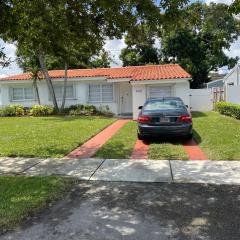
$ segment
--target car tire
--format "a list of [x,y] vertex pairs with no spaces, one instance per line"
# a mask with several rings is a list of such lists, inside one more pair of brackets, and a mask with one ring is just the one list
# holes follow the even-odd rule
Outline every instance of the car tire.
[[137,135],[139,140],[144,140],[144,137],[140,134],[138,133]]
[[191,132],[186,138],[188,139],[186,140],[191,140],[193,138],[193,134]]

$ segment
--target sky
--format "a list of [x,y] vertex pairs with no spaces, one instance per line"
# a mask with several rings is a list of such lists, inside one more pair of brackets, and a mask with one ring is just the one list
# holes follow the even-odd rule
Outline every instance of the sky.
[[[122,63],[121,62],[119,58],[119,54],[120,54],[122,48],[126,46],[123,39],[119,39],[121,40],[110,40],[106,41],[104,48],[109,52],[111,56],[114,61],[111,65],[113,66],[111,67],[120,67]],[[22,70],[17,66],[16,62],[13,62],[8,68],[0,69],[0,77],[6,77],[4,76],[14,75],[22,72]],[[10,57],[13,61],[16,57],[15,55],[16,47],[12,44],[4,43],[0,38],[0,46],[4,46],[4,51],[8,57]],[[225,51],[228,56],[234,57],[239,56],[240,58],[240,38],[234,43],[233,43],[229,51],[227,50]],[[218,3],[222,3],[231,4],[233,0],[205,0],[206,3],[214,2]],[[219,73],[225,73],[228,71],[227,67],[222,67],[224,68],[219,69]],[[155,0],[158,1],[160,0]]]

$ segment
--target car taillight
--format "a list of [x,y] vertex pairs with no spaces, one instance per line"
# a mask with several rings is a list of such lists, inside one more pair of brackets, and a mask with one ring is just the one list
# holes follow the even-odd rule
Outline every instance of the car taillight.
[[192,123],[192,119],[190,115],[183,115],[181,116],[180,116],[178,120],[180,121],[178,122],[191,123]]
[[150,122],[151,118],[148,116],[139,116],[138,118],[138,122],[141,123],[146,123]]

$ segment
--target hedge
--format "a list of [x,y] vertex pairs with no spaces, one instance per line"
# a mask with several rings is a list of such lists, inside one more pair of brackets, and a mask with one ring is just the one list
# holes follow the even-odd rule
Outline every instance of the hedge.
[[[47,116],[52,115],[57,113],[53,107],[52,106],[44,105],[33,105],[33,106],[29,108],[25,108],[21,105],[9,105],[2,108],[0,108],[0,117],[25,116],[32,116],[36,117],[41,116]],[[64,109],[63,111],[58,113],[59,114],[69,115],[76,116],[82,115],[91,116],[100,116],[111,117],[114,115],[110,110],[108,106],[101,106],[98,108],[92,105],[73,105],[69,107]]]
[[239,104],[235,104],[223,102],[219,102],[217,103],[216,103],[215,107],[216,111],[217,111],[221,114],[232,117],[238,119],[240,119],[240,106]]

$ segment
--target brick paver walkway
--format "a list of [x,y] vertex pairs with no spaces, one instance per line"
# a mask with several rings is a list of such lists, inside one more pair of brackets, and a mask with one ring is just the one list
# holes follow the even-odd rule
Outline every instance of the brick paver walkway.
[[118,120],[108,127],[95,136],[85,143],[67,155],[67,158],[89,158],[93,156],[113,135],[129,121],[130,120],[120,119],[122,120]]

